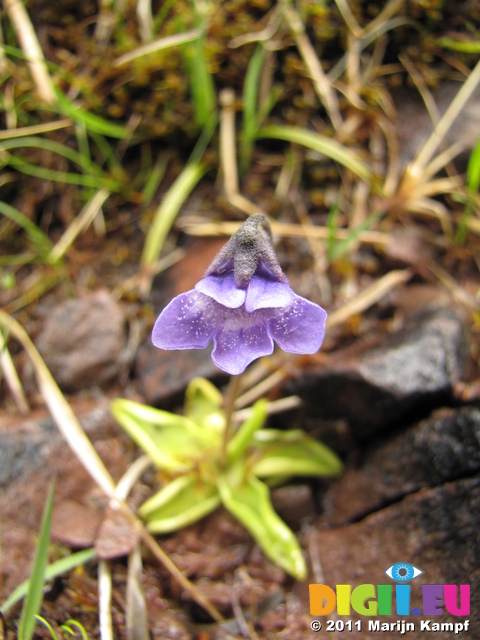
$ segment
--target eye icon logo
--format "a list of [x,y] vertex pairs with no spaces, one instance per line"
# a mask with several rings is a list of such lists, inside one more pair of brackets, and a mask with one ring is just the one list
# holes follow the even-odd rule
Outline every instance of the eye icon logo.
[[388,577],[392,580],[398,583],[406,583],[411,581],[424,573],[421,569],[411,564],[407,563],[398,562],[391,565],[385,572]]

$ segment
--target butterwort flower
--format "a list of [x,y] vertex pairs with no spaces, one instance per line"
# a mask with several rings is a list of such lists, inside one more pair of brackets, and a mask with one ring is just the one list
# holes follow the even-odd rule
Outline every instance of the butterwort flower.
[[175,297],[157,318],[151,335],[154,346],[164,349],[199,349],[207,347],[213,338],[214,347],[211,356],[216,366],[230,374],[239,374],[256,358],[272,354],[275,342],[285,351],[300,354],[313,354],[319,349],[323,341],[327,314],[323,308],[293,292],[273,250],[269,222],[263,214],[253,214],[237,231],[218,254],[194,289]]

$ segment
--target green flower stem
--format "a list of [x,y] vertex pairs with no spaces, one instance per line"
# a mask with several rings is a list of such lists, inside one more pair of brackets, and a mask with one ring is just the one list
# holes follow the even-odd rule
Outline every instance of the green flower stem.
[[223,436],[221,455],[221,464],[224,469],[227,465],[228,461],[227,448],[229,443],[233,436],[232,421],[232,417],[236,401],[239,395],[241,374],[237,375],[232,375],[225,395],[224,405],[225,421],[225,426]]

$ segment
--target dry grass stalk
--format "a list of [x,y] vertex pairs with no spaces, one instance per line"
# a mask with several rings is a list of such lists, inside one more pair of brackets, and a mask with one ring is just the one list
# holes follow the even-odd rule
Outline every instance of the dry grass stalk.
[[29,406],[16,370],[8,349],[2,332],[0,330],[0,371],[6,382],[11,392],[16,405],[20,413],[26,415],[29,411]]
[[425,168],[438,148],[440,144],[444,139],[450,128],[462,110],[480,82],[480,61],[479,61],[459,90],[455,97],[442,117],[427,141],[420,149],[415,159],[408,169],[412,175],[416,175],[421,174],[423,168]]
[[151,0],[138,0],[137,3],[136,12],[139,25],[140,34],[143,42],[147,42],[152,39],[153,35],[153,20],[152,11]]
[[112,579],[110,565],[108,561],[100,560],[98,567],[98,585],[100,636],[102,640],[113,640],[113,627],[111,611],[112,587]]
[[[198,222],[192,218],[184,218],[180,224],[183,231],[189,235],[198,236],[231,236],[238,228],[241,223],[229,222],[208,223]],[[281,237],[314,238],[326,240],[332,235],[332,231],[326,227],[313,225],[301,225],[289,223],[283,223],[271,221],[272,233]],[[368,244],[386,246],[389,242],[389,234],[378,231],[371,231],[367,230],[358,234],[357,240],[362,243]],[[335,239],[340,240],[349,238],[352,230],[344,229],[336,229],[333,234]],[[259,211],[258,206],[254,212]]]
[[203,35],[202,29],[193,29],[184,33],[174,35],[159,39],[137,48],[130,52],[118,57],[113,64],[116,68],[131,62],[137,58],[151,54],[161,50],[189,42],[190,42],[199,38]]
[[46,67],[45,59],[33,26],[25,7],[20,0],[4,0],[4,7],[11,21],[22,49],[28,62],[29,67],[40,98],[47,104],[54,104],[56,101],[54,87]]
[[[303,403],[299,396],[293,395],[281,399],[268,402],[266,409],[268,415],[272,415],[297,408]],[[233,412],[232,418],[235,423],[240,423],[246,420],[252,415],[253,409],[251,408],[247,408],[239,410]]]
[[[310,235],[305,229],[313,226],[306,207],[303,201],[299,196],[298,192],[294,192],[291,197],[292,202],[301,226],[305,232],[305,236],[310,247],[311,252],[314,259],[314,269],[321,300],[325,303],[331,302],[332,298],[332,291],[327,273],[328,265],[327,254],[325,244],[320,239]],[[361,181],[359,184],[366,184]]]
[[224,89],[220,94],[220,103],[222,110],[220,126],[220,147],[221,167],[223,174],[223,180],[225,195],[231,204],[248,215],[261,212],[261,208],[251,202],[239,193],[239,185],[236,155],[235,110],[235,95],[232,89]]
[[321,102],[325,108],[335,129],[340,129],[343,123],[339,108],[337,99],[329,80],[325,74],[315,51],[310,41],[305,33],[305,28],[303,23],[294,8],[285,2],[283,7],[284,15],[293,33],[297,47],[310,74],[314,88]]
[[329,314],[327,321],[327,328],[330,329],[341,324],[353,316],[362,313],[375,304],[394,288],[408,281],[413,274],[407,270],[396,270],[388,273],[376,281],[339,309]]
[[69,119],[64,119],[54,122],[22,127],[0,131],[0,141],[4,140],[29,136],[34,136],[39,134],[46,133],[73,126],[73,121]]
[[111,193],[105,189],[100,189],[89,201],[82,209],[80,213],[73,220],[60,239],[52,249],[49,255],[49,260],[55,262],[63,256],[72,245],[77,237],[92,223],[94,219],[101,211],[103,205]]
[[279,368],[273,373],[238,397],[235,402],[235,408],[239,409],[247,406],[263,396],[269,391],[280,383],[288,374],[287,370],[284,368]]

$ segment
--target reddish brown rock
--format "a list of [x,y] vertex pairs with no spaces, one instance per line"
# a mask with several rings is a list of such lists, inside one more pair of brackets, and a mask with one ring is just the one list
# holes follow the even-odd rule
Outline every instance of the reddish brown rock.
[[134,372],[139,384],[140,389],[147,404],[164,408],[183,402],[184,391],[189,382],[195,377],[199,376],[208,378],[218,382],[226,378],[226,374],[220,371],[213,363],[210,357],[211,348],[199,350],[178,350],[168,351],[155,348],[148,338],[138,351],[134,367]]
[[[60,517],[58,510],[63,502],[81,504],[89,511],[105,508],[105,499],[56,428],[49,415],[44,411],[38,411],[19,421],[17,417],[0,416],[0,452],[6,466],[2,466],[2,488],[0,492],[1,536],[2,560],[0,566],[0,603],[29,574],[47,491],[52,479],[56,478],[55,490],[56,518]],[[109,401],[102,400],[98,402],[76,402],[72,407],[107,468],[115,480],[119,479],[131,461],[131,453],[127,454],[123,443],[129,441],[110,416]]]
[[76,548],[85,548],[93,546],[102,520],[103,515],[101,511],[97,509],[72,500],[63,500],[54,505],[51,528],[51,538],[55,541]]
[[106,291],[101,290],[84,298],[68,300],[58,305],[47,317],[42,330],[36,341],[36,345],[55,379],[61,388],[70,391],[74,391],[95,386],[105,386],[117,379],[128,367],[126,319],[122,309]]

